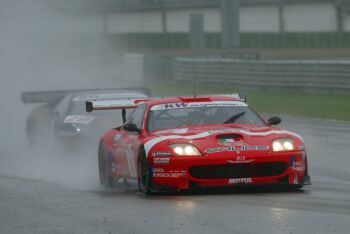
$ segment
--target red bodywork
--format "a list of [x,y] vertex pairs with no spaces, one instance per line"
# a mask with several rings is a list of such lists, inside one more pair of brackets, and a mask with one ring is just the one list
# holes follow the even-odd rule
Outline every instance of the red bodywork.
[[[151,181],[154,189],[171,189],[182,190],[197,187],[222,186],[233,186],[241,184],[263,185],[268,184],[276,184],[303,185],[304,179],[307,175],[307,157],[302,137],[295,133],[278,128],[271,127],[265,122],[264,126],[260,125],[236,124],[203,125],[189,126],[172,129],[167,129],[151,132],[147,131],[148,118],[151,107],[155,105],[170,103],[196,102],[196,99],[176,98],[151,99],[143,102],[147,106],[144,113],[141,131],[137,132],[126,131],[122,127],[108,131],[103,136],[101,141],[108,153],[108,161],[112,168],[109,173],[116,178],[138,178],[140,173],[138,169],[140,153],[145,153],[151,173]],[[201,152],[200,156],[178,156],[168,144],[189,143],[195,146]],[[274,152],[272,148],[273,139],[292,139],[294,143],[294,150]],[[201,99],[197,98],[198,102],[205,101],[241,101],[237,98],[225,96],[208,96]],[[233,140],[225,142],[219,140],[223,138]]]

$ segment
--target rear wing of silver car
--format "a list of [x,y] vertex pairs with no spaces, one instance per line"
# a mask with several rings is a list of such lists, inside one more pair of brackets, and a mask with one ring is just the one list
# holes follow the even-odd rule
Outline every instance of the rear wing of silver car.
[[145,98],[141,99],[122,99],[108,100],[104,100],[86,101],[86,112],[90,112],[98,110],[122,110],[122,114],[123,122],[127,121],[126,120],[126,109],[135,109],[142,102],[150,100],[152,98]]
[[147,96],[151,96],[151,91],[148,89],[144,87],[138,87],[134,88],[130,87],[132,88],[118,88],[96,89],[87,89],[65,90],[59,90],[45,91],[23,92],[21,94],[21,99],[24,104],[37,103],[54,103],[59,101],[67,95],[71,93],[80,92],[87,92],[92,91],[90,92],[103,91],[128,92],[136,92],[144,94]]
[[63,98],[68,94],[72,92],[73,91],[63,90],[56,90],[54,91],[42,91],[26,92],[22,92],[21,95],[21,99],[24,104],[37,103],[52,103],[57,102]]

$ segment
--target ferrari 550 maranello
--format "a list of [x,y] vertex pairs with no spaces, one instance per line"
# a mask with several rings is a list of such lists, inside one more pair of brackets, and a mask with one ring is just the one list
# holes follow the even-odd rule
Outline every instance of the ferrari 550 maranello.
[[105,102],[86,102],[86,111],[136,108],[123,126],[107,131],[102,137],[99,144],[98,159],[101,184],[105,187],[111,187],[117,180],[137,180],[139,190],[147,194],[154,191],[181,190],[202,187],[250,185],[286,185],[292,188],[298,189],[310,183],[308,172],[307,155],[303,139],[299,134],[271,126],[281,123],[280,117],[272,117],[266,121],[258,114],[237,94],[230,95],[219,95],[191,97],[171,97],[167,98],[130,100]]

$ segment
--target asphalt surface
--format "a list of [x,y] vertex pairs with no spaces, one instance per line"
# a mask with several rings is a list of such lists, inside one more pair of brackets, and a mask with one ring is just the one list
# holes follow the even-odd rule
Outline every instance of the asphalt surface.
[[350,123],[299,118],[285,117],[283,127],[300,132],[304,136],[309,154],[310,171],[313,185],[309,186],[298,192],[275,190],[246,189],[210,190],[176,194],[161,194],[150,196],[145,196],[137,192],[135,188],[117,188],[111,191],[104,191],[98,186],[96,162],[92,152],[73,156],[60,154],[53,157],[52,152],[17,151],[0,153],[0,233],[169,233],[289,233],[350,233],[350,144]]

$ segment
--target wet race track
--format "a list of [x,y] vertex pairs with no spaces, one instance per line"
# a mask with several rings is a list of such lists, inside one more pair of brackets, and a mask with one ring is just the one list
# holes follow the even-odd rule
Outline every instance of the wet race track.
[[39,156],[32,152],[19,156],[15,153],[2,153],[0,160],[0,233],[199,233],[318,233],[350,233],[350,145],[350,124],[320,120],[284,117],[284,127],[301,133],[305,139],[309,155],[310,172],[313,185],[296,192],[249,189],[211,190],[190,193],[170,194],[160,194],[147,197],[137,192],[135,188],[117,188],[112,191],[105,191],[98,187],[96,161],[93,155],[79,155],[75,158],[65,155],[53,157],[49,153]]

